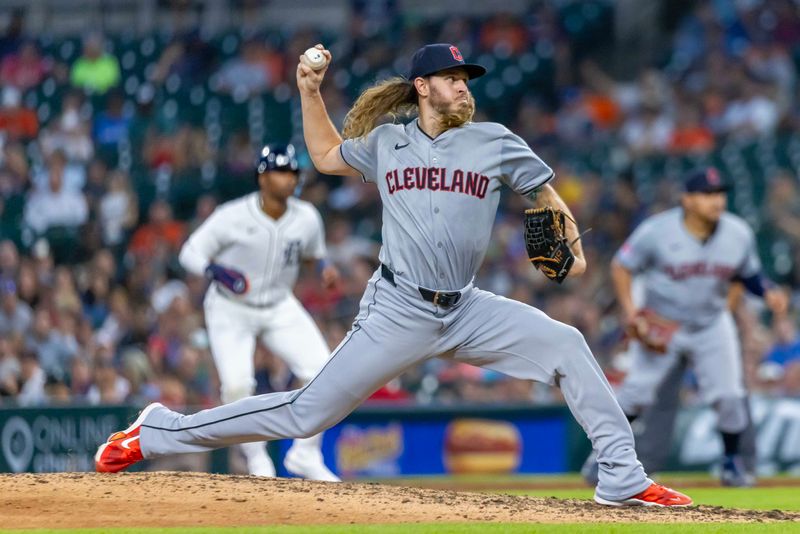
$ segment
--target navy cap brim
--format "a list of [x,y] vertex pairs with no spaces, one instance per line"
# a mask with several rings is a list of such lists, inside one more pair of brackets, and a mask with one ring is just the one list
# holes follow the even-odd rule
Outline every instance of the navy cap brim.
[[691,188],[686,188],[684,192],[690,194],[693,193],[714,193],[727,192],[731,189],[729,185],[720,185],[718,186],[709,187]]
[[412,80],[417,77],[423,77],[432,75],[445,70],[460,68],[465,70],[469,79],[471,80],[486,75],[487,69],[481,65],[472,63],[454,63],[454,64],[446,67],[437,69],[429,72],[414,73],[409,76],[409,79]]

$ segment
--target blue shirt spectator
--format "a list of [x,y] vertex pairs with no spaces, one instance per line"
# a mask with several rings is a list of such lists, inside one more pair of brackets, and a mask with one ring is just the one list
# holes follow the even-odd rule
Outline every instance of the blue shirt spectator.
[[102,147],[119,145],[122,142],[128,140],[129,130],[132,119],[130,115],[125,113],[124,108],[124,98],[119,92],[111,92],[108,97],[106,108],[97,115],[94,122],[93,133],[93,137],[96,143]]
[[776,363],[784,367],[794,361],[800,361],[800,337],[797,333],[793,318],[788,317],[778,321],[775,327],[775,332],[777,336],[777,341],[765,357],[764,362],[771,362]]

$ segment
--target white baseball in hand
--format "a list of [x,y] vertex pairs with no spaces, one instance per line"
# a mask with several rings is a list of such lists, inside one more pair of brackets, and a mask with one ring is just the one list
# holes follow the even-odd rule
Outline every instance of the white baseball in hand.
[[303,53],[309,65],[313,70],[317,71],[323,68],[327,65],[327,60],[326,58],[320,49],[313,47],[308,49]]

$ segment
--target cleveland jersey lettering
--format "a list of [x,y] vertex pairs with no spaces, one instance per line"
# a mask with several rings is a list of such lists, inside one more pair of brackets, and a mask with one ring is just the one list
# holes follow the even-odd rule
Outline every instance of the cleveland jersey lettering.
[[694,277],[701,277],[710,276],[723,280],[730,281],[736,271],[736,267],[734,266],[708,262],[704,261],[688,263],[678,265],[668,265],[664,266],[664,271],[666,275],[677,281],[683,280]]
[[553,178],[553,171],[516,135],[498,123],[471,123],[444,132],[432,139],[420,129],[417,119],[407,124],[387,124],[379,126],[364,138],[345,140],[341,146],[343,159],[362,174],[364,181],[377,184],[383,204],[383,243],[379,260],[419,285],[439,289],[459,289],[470,283],[481,263],[489,242],[502,187],[506,184],[519,194],[527,195]]
[[398,191],[411,190],[424,190],[461,193],[484,199],[489,185],[489,177],[474,172],[455,169],[450,175],[446,168],[407,167],[401,170],[395,169],[387,172],[385,177],[390,195]]

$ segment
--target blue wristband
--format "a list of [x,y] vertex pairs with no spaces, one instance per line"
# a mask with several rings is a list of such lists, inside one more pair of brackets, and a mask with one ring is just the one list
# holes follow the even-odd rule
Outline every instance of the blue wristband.
[[325,258],[322,258],[317,260],[317,273],[320,274],[328,267],[332,264],[329,259]]
[[759,273],[755,275],[745,278],[740,277],[736,279],[741,282],[750,293],[759,297],[764,297],[766,292],[775,287],[774,283]]

